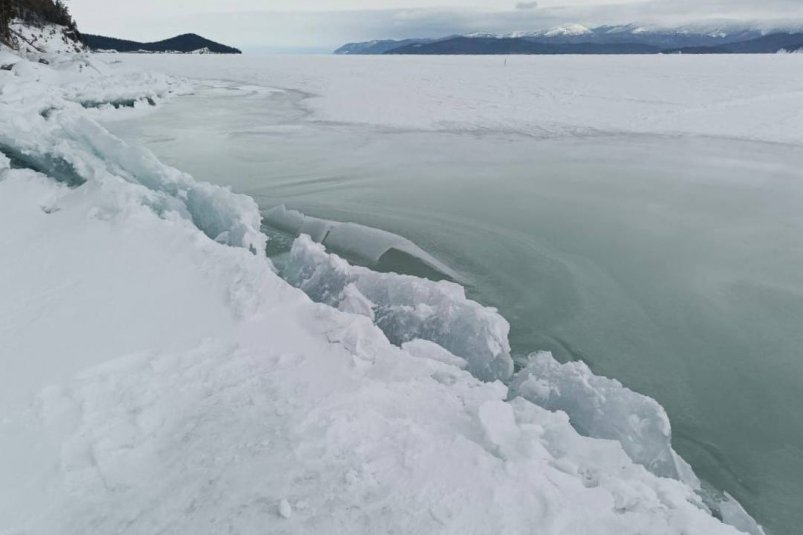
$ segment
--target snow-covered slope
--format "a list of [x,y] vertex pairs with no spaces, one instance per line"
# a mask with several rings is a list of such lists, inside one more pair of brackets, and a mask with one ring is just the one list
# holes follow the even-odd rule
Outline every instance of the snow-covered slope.
[[79,53],[85,51],[85,46],[75,38],[74,33],[64,26],[49,23],[39,24],[29,24],[19,20],[15,20],[10,25],[11,38],[12,42],[19,52],[23,54],[52,53]]
[[550,37],[555,36],[574,36],[587,35],[593,33],[591,29],[581,24],[569,24],[571,25],[562,26],[553,28],[544,32],[543,35]]
[[[482,382],[467,371],[495,370],[496,377],[507,378],[510,368],[479,366],[484,361],[507,364],[504,319],[463,297],[455,286],[377,274],[347,265],[304,236],[294,244],[295,288],[280,278],[263,252],[266,241],[255,202],[161,164],[149,151],[126,145],[93,121],[96,113],[114,113],[114,102],[149,108],[182,86],[167,78],[117,70],[88,58],[64,58],[49,68],[2,51],[0,81],[0,401],[0,533],[313,533],[640,534],[733,535],[739,531],[715,519],[689,484],[693,477],[667,478],[651,473],[614,432],[603,439],[583,437],[573,428],[566,413],[541,407],[573,409],[551,392],[575,384],[586,370],[559,370],[539,356],[511,392],[502,382]],[[616,418],[629,417],[628,393],[617,383],[601,381],[597,393],[615,401],[598,412],[577,396],[570,401],[615,426]],[[648,404],[637,412],[648,430],[655,413]],[[391,318],[399,348],[390,343],[383,318]],[[442,322],[434,329],[420,322],[434,313]],[[668,423],[659,421],[660,440],[667,440]],[[737,505],[728,504],[733,517],[745,521]],[[487,320],[492,330],[466,329]],[[316,305],[302,290],[323,302]]]

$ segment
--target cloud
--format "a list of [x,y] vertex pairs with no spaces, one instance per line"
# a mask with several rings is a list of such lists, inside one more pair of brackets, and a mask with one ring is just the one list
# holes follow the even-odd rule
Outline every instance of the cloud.
[[[803,20],[803,0],[645,0],[584,0],[584,5],[557,4],[555,0],[540,0],[537,7],[525,7],[535,2],[522,0],[517,4],[510,2],[507,9],[467,8],[344,9],[325,11],[278,11],[258,10],[234,12],[208,12],[198,9],[171,12],[139,10],[124,17],[110,17],[107,10],[78,10],[74,13],[83,31],[139,40],[157,40],[181,33],[194,32],[241,49],[310,52],[328,52],[347,42],[418,37],[438,37],[469,33],[506,33],[531,31],[571,23],[583,24],[589,26],[632,23],[666,25],[677,25],[707,19],[763,20],[770,28],[770,20],[784,19],[774,27],[789,26],[791,20]],[[77,7],[83,0],[72,0]],[[409,0],[412,5],[423,0]]]
[[538,2],[534,1],[528,1],[524,2],[518,2],[515,7],[518,10],[532,10],[537,9],[538,5],[539,5]]

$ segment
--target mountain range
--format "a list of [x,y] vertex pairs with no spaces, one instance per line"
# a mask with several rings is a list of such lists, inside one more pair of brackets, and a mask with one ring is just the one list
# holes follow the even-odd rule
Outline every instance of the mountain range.
[[336,54],[532,54],[647,54],[670,53],[710,54],[741,53],[770,53],[803,51],[803,29],[770,30],[750,27],[729,25],[713,26],[693,26],[670,28],[634,25],[589,27],[578,24],[541,30],[500,35],[484,34],[453,35],[438,39],[380,40],[347,44],[336,50]]
[[109,51],[143,53],[201,53],[224,54],[241,54],[240,50],[204,38],[196,34],[191,33],[156,42],[146,43],[88,34],[83,35],[84,42],[94,51]]

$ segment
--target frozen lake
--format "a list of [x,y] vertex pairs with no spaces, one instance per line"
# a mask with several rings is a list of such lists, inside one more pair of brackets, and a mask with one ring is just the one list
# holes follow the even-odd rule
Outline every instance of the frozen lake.
[[[160,159],[203,180],[226,185],[254,197],[264,211],[281,203],[310,215],[366,224],[407,237],[458,272],[474,299],[497,307],[512,324],[511,342],[518,357],[545,348],[563,360],[582,359],[596,371],[660,401],[673,422],[675,448],[705,480],[737,497],[773,534],[791,533],[803,520],[799,507],[803,493],[803,303],[803,57],[650,58],[514,58],[503,68],[501,58],[123,57],[139,67],[219,82],[199,82],[197,93],[171,101],[156,112],[107,124],[116,135],[148,146]],[[283,89],[273,93],[250,85]]]

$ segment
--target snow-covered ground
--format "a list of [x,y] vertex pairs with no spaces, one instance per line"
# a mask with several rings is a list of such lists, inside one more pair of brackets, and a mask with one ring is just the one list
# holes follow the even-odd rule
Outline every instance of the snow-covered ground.
[[[637,133],[701,135],[798,144],[803,143],[803,110],[799,104],[803,91],[803,71],[799,54],[735,56],[731,62],[715,56],[553,56],[417,57],[402,56],[316,57],[277,56],[269,58],[249,56],[186,61],[178,57],[158,58],[159,68],[188,77],[240,80],[247,71],[250,83],[283,88],[301,88],[315,96],[308,101],[316,120],[337,123],[359,124],[386,129],[519,133],[540,138],[566,136]],[[158,64],[148,58],[125,57],[128,64],[154,68]]]
[[[583,365],[561,365],[542,353],[512,379],[506,321],[494,311],[467,300],[459,285],[372,272],[346,263],[304,236],[296,241],[283,275],[300,289],[282,280],[265,254],[257,203],[164,165],[146,150],[125,144],[96,123],[97,116],[156,108],[162,99],[187,88],[166,76],[141,74],[86,57],[51,57],[51,67],[35,63],[0,51],[0,90],[0,494],[0,533],[365,533],[734,534],[740,531],[717,520],[695,491],[696,479],[669,446],[670,426],[660,405],[611,381],[593,377]],[[450,120],[450,105],[421,96],[422,110],[388,110],[397,126],[463,128],[458,119]],[[366,115],[347,119],[370,121],[383,111],[373,107],[357,74],[318,104],[336,121],[339,99],[364,98]],[[718,513],[751,533],[761,532],[734,502],[725,502]],[[488,103],[467,99],[479,115]]]
[[86,47],[81,43],[76,41],[71,34],[65,27],[55,24],[46,23],[34,25],[28,24],[16,18],[10,25],[10,37],[18,52],[24,55],[30,55],[34,59],[40,59],[42,54],[65,53],[79,53],[84,52]]

